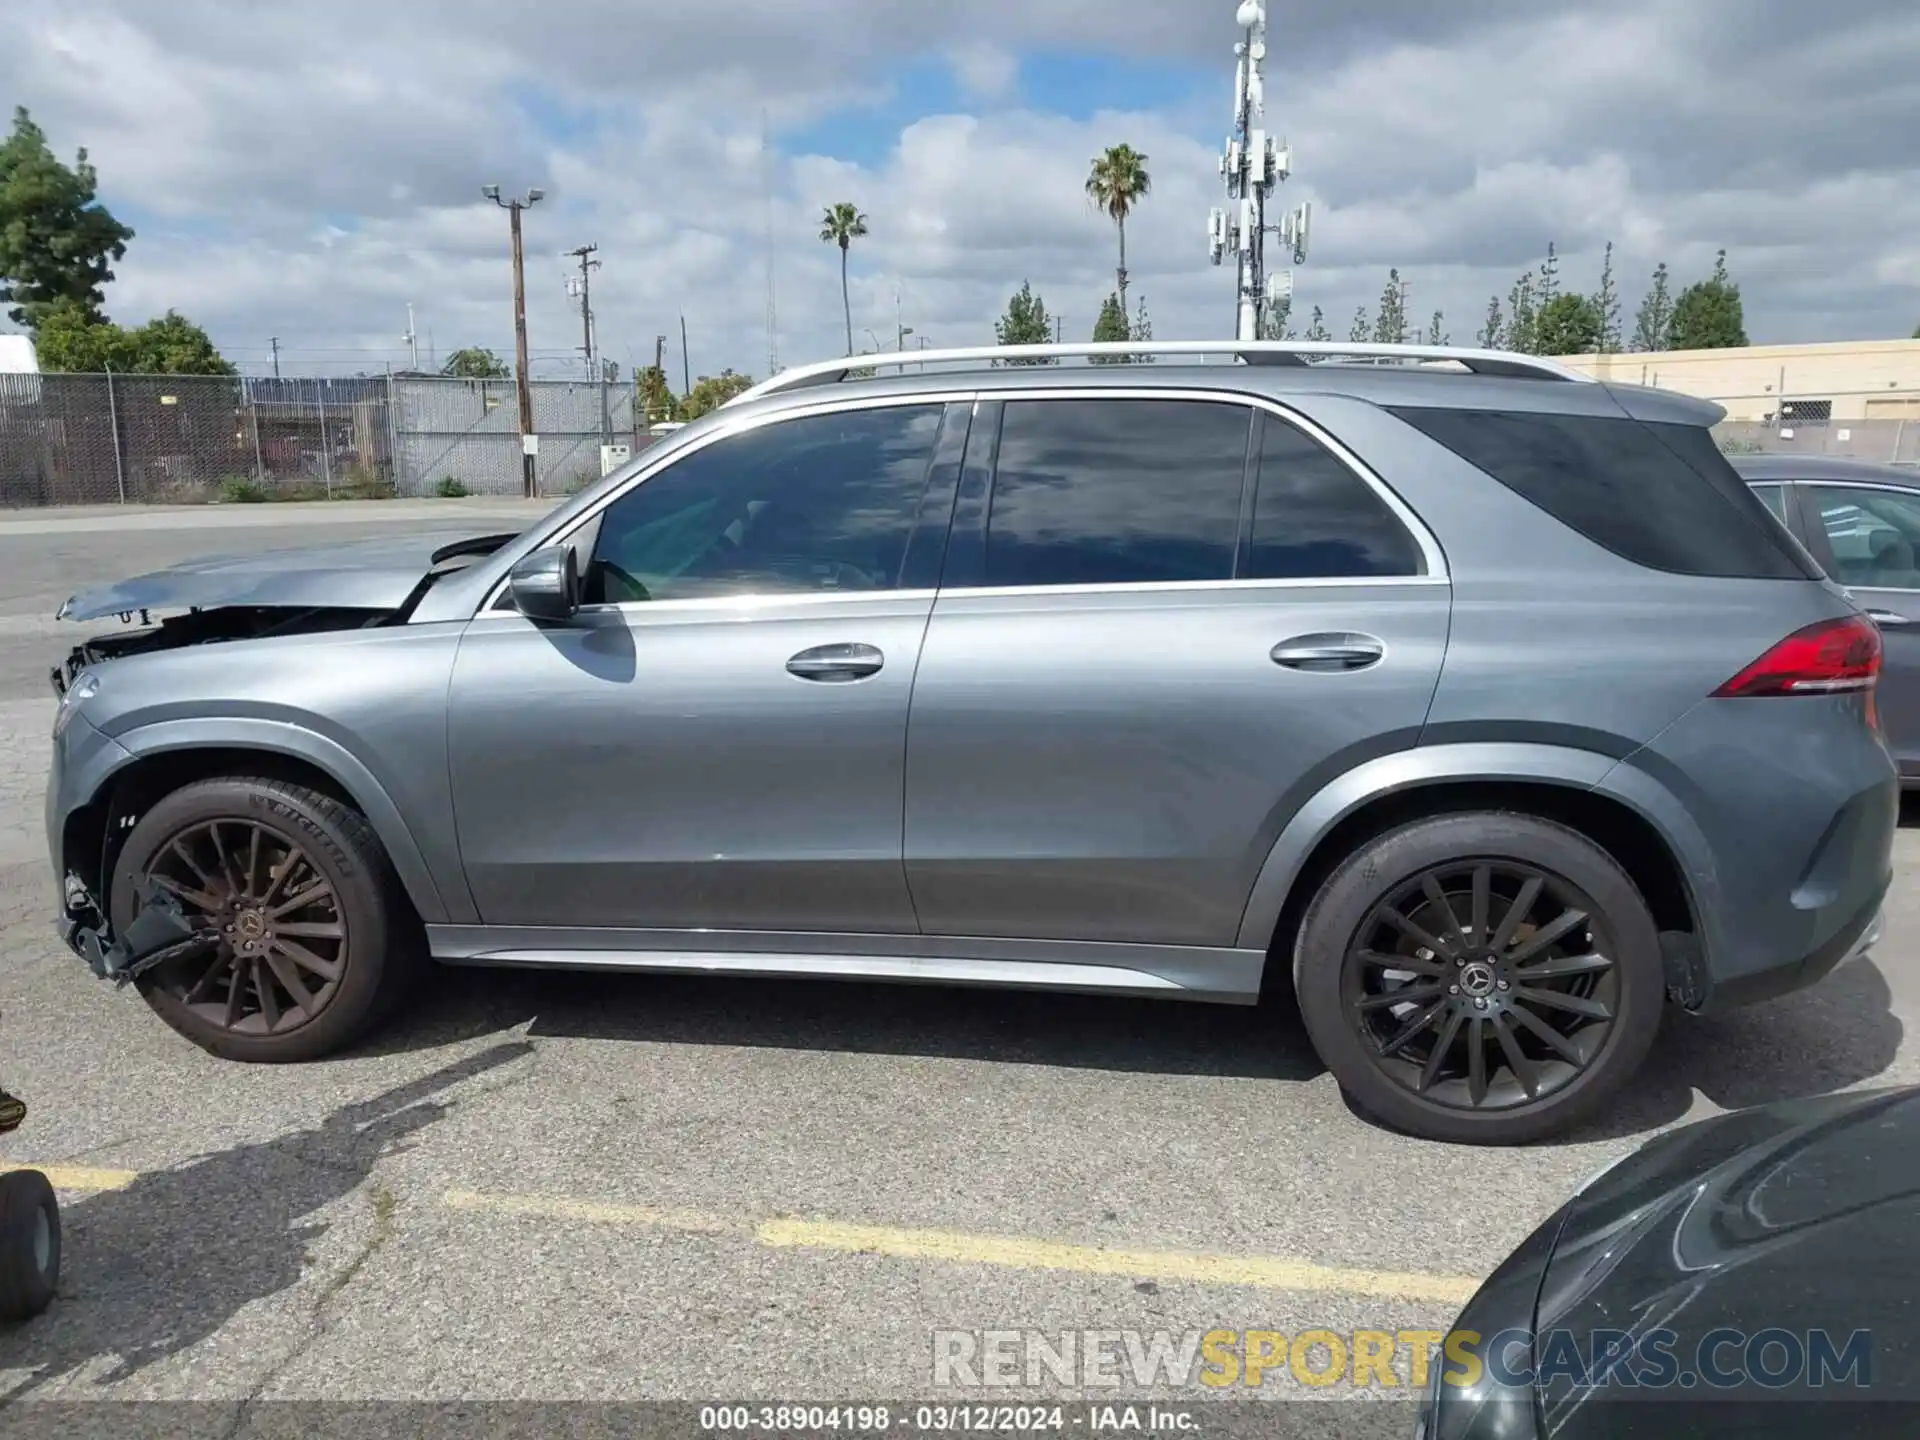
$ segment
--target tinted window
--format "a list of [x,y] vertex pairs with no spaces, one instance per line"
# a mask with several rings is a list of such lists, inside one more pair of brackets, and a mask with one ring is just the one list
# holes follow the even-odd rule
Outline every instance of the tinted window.
[[1707,430],[1698,426],[1648,423],[1629,418],[1398,407],[1393,412],[1593,542],[1637,564],[1673,573],[1746,578],[1818,578],[1818,572],[1721,455]]
[[1844,585],[1872,588],[1920,589],[1920,498],[1908,492],[1820,485],[1811,487],[1805,492],[1814,499],[1833,553],[1835,577]]
[[882,590],[896,588],[944,411],[939,404],[842,412],[769,424],[708,444],[637,486],[604,512],[588,579],[588,600],[608,602],[683,599],[745,593]]
[[1251,548],[1240,578],[1326,578],[1418,575],[1424,570],[1419,546],[1380,496],[1367,483],[1323,446],[1293,426],[1268,415],[1263,424]]
[[1248,408],[1219,402],[1116,400],[1017,401],[1006,404],[991,496],[982,584],[996,587],[1224,580],[1233,576],[1250,420]]
[[1779,485],[1763,485],[1753,487],[1755,493],[1776,518],[1786,523],[1784,488]]

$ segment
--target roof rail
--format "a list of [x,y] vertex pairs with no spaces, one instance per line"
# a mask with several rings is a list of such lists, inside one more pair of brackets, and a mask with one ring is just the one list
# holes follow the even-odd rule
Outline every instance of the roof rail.
[[1380,361],[1452,362],[1475,374],[1592,383],[1592,378],[1550,359],[1501,351],[1465,347],[1353,342],[1245,341],[1140,341],[969,347],[848,356],[794,367],[754,386],[727,403],[737,404],[774,394],[841,381],[858,372],[885,367],[937,364],[983,364],[1109,356],[1191,357],[1221,355],[1252,365],[1297,365],[1353,359]]

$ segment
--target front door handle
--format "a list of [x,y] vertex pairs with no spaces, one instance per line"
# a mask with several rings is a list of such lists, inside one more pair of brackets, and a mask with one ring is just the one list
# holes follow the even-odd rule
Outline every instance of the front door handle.
[[790,658],[786,665],[787,671],[798,678],[824,682],[845,682],[867,678],[880,671],[884,663],[883,653],[873,646],[855,643],[845,643],[819,646],[804,650]]
[[1882,609],[1869,609],[1864,613],[1880,628],[1894,628],[1907,626],[1914,623],[1911,618],[1903,614]]
[[1385,654],[1385,645],[1377,637],[1351,632],[1333,632],[1298,636],[1277,644],[1270,653],[1273,661],[1282,667],[1301,671],[1335,673],[1362,670],[1379,663]]

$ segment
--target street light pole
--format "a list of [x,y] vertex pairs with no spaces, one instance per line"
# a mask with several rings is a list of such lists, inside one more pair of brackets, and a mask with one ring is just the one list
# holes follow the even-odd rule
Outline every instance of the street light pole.
[[543,198],[543,191],[531,188],[524,199],[502,200],[499,185],[483,186],[482,194],[510,213],[511,244],[514,286],[514,308],[519,416],[523,450],[523,492],[527,498],[538,498],[537,458],[538,437],[534,428],[532,398],[528,373],[529,363],[525,307],[524,257],[521,212]]

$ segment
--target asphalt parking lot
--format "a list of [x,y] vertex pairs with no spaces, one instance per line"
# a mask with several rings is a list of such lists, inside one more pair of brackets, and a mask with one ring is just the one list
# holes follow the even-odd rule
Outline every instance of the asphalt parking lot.
[[[1723,1109],[1848,1087],[1920,1080],[1920,884],[1920,827],[1902,830],[1898,882],[1882,944],[1813,991],[1719,1019],[1670,1022],[1635,1094],[1602,1124],[1565,1142],[1516,1152],[1457,1149],[1395,1137],[1353,1117],[1283,1004],[1248,1010],[1106,999],[674,977],[585,977],[446,970],[424,1003],[363,1053],[306,1068],[248,1068],[204,1056],[58,947],[40,813],[52,703],[45,670],[77,635],[49,618],[71,588],[201,554],[292,545],[422,523],[497,529],[516,503],[438,502],[209,512],[0,515],[0,1076],[33,1110],[0,1159],[48,1167],[63,1190],[67,1270],[53,1310],[0,1338],[0,1398],[220,1400],[893,1398],[932,1395],[936,1330],[1397,1330],[1445,1326],[1470,1288],[1584,1177],[1659,1128]],[[1264,1392],[1309,1393],[1282,1373]]]

